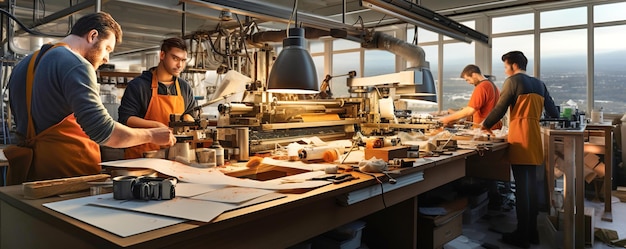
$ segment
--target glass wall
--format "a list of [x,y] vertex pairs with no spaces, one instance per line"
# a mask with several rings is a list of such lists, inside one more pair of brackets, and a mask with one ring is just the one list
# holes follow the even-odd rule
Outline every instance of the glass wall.
[[474,89],[474,86],[466,82],[460,75],[464,67],[469,64],[475,64],[475,47],[473,44],[463,43],[451,43],[449,44],[445,44],[443,48],[444,53],[443,74],[442,82],[443,84],[443,109],[459,109],[467,106],[469,100]]
[[522,51],[528,60],[527,69],[526,73],[534,77],[534,47],[533,45],[534,35],[520,35],[518,36],[509,36],[492,39],[492,73],[496,78],[495,83],[501,90],[504,82],[507,77],[504,72],[504,65],[502,61],[502,55],[503,55],[511,51]]
[[[357,78],[361,76],[360,67],[360,52],[350,52],[348,53],[334,53],[332,59],[333,63],[332,72],[333,75],[337,75],[346,74],[351,71],[356,71]],[[336,78],[331,81],[331,90],[334,97],[349,97],[348,90],[346,84],[346,80],[345,76],[340,78]]]
[[605,112],[614,113],[622,113],[626,112],[626,95],[624,89],[626,82],[626,46],[623,45],[626,40],[626,25],[595,28],[594,47],[594,60],[595,64],[594,71],[594,110],[602,107]]
[[[491,71],[496,77],[496,85],[501,88],[506,77],[501,57],[504,53],[515,50],[523,52],[529,60],[527,73],[544,81],[554,98],[556,103],[560,104],[570,99],[578,103],[581,110],[587,111],[588,106],[602,107],[608,113],[626,113],[626,94],[623,94],[623,86],[626,82],[626,48],[623,44],[626,38],[626,2],[620,2],[604,4],[598,1],[582,1],[553,5],[536,5],[532,7],[481,13],[481,15],[468,17],[456,16],[464,25],[473,28],[479,19],[483,24],[487,19],[487,28],[483,25],[480,31],[491,36],[491,46],[486,52],[482,48],[478,51],[476,41],[469,44],[457,41],[427,30],[409,25],[397,25],[394,30],[385,32],[406,32],[406,40],[410,43],[417,43],[424,51],[432,73],[436,82],[442,81],[442,89],[437,89],[444,95],[442,109],[463,107],[473,87],[458,77],[464,65],[491,60],[491,68],[480,68],[486,72]],[[395,72],[396,68],[405,68],[395,65],[396,55],[384,50],[363,50],[358,43],[340,39],[330,40],[310,41],[310,50],[313,54],[320,81],[324,79],[324,67],[332,65],[327,71],[336,76],[352,71],[357,71],[357,77],[378,75]],[[331,85],[335,96],[348,96],[344,77],[337,77]],[[593,104],[588,101],[588,86],[593,87]],[[593,11],[593,23],[588,24],[588,11],[590,7]],[[333,49],[325,52],[325,44]],[[442,46],[443,55],[439,58],[439,50]],[[327,56],[331,56],[331,60],[323,60]],[[594,29],[590,33],[588,28]],[[535,58],[536,51],[539,57]]]
[[586,30],[570,30],[564,31],[541,33],[541,76],[556,104],[560,105],[570,100],[576,102],[579,110],[586,111],[587,101],[586,102],[587,90],[587,55],[586,51],[587,45]]

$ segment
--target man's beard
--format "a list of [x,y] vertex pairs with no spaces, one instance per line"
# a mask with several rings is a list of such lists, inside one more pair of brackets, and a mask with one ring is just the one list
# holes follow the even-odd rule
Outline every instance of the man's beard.
[[100,53],[100,46],[102,42],[103,41],[98,41],[87,51],[84,57],[87,60],[92,64],[95,69],[96,69],[103,64],[102,61],[103,63],[102,57]]

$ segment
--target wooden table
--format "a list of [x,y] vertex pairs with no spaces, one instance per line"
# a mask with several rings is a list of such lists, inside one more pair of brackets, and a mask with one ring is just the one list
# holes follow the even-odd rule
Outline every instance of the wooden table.
[[[340,205],[337,201],[349,193],[378,185],[375,179],[369,175],[353,172],[359,179],[340,184],[333,184],[302,193],[288,193],[286,198],[279,199],[223,213],[209,223],[191,221],[124,238],[112,234],[98,228],[43,207],[44,203],[68,199],[71,197],[57,197],[35,200],[23,200],[20,186],[0,187],[0,248],[199,248],[284,248],[302,242],[347,223],[359,219],[365,219],[367,223],[366,228],[377,232],[377,237],[363,237],[366,243],[370,240],[389,248],[417,248],[417,222],[418,210],[417,195],[465,176],[465,159],[477,152],[470,150],[459,150],[452,155],[423,159],[419,166],[411,168],[403,168],[397,178],[423,173],[424,179],[420,181],[408,182],[405,186],[391,190],[388,183],[383,184],[383,194],[376,194],[372,197],[349,205]],[[381,174],[383,181],[386,177]]]
[[546,174],[548,181],[548,187],[549,197],[552,203],[555,176],[554,175],[555,149],[557,141],[562,141],[564,147],[563,152],[564,156],[562,168],[564,180],[564,201],[563,205],[564,215],[563,219],[564,239],[564,248],[584,248],[585,244],[584,237],[584,170],[583,153],[584,139],[583,132],[586,127],[583,126],[578,129],[550,129],[546,128],[542,129],[544,136],[544,146],[546,162]]
[[614,127],[611,122],[604,122],[602,123],[592,123],[586,124],[586,131],[600,130],[603,131],[604,137],[604,146],[603,151],[604,157],[605,173],[603,185],[604,193],[604,203],[605,205],[604,212],[601,218],[604,222],[605,221],[613,222],[611,198],[612,194],[612,175],[613,149],[613,131]]

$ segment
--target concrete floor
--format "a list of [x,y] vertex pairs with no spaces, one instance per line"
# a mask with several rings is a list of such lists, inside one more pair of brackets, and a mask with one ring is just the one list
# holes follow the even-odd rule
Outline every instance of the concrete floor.
[[[463,235],[448,243],[444,248],[450,249],[457,248],[469,249],[476,248],[487,248],[514,249],[516,247],[505,244],[500,241],[501,235],[501,231],[511,231],[515,229],[516,222],[514,209],[507,211],[489,209],[487,214],[472,224],[465,224],[463,227]],[[619,239],[626,239],[626,207],[626,203],[621,202],[615,197],[613,197],[612,211],[613,217],[613,222],[602,221],[601,218],[604,208],[604,202],[586,200],[585,207],[593,207],[595,212],[595,227],[614,230],[618,233]],[[533,245],[529,248],[535,249],[562,248],[562,246],[555,246],[553,238],[546,231],[546,213],[540,213],[538,223],[540,234],[541,245]],[[615,248],[600,241],[596,238],[592,247],[587,245],[586,248],[602,249]]]

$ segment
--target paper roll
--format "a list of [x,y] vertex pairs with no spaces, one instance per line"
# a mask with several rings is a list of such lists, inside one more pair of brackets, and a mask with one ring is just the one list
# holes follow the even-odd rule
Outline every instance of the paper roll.
[[395,118],[393,99],[389,98],[382,98],[380,99],[379,100],[379,109],[381,117],[390,120],[394,120]]
[[602,123],[604,121],[603,116],[603,112],[601,111],[592,111],[591,114],[591,123]]

